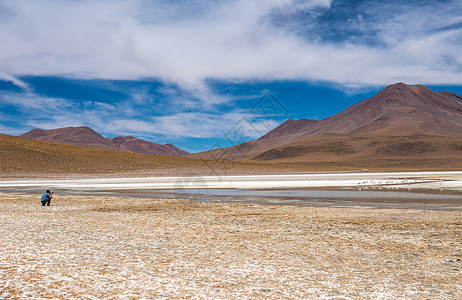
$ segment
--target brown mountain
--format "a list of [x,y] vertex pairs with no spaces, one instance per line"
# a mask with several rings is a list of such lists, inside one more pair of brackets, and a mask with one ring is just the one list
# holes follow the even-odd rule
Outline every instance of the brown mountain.
[[175,156],[183,156],[189,153],[169,144],[162,145],[131,137],[117,137],[113,139],[105,138],[89,127],[83,126],[81,127],[69,127],[49,130],[35,129],[21,135],[20,137],[51,142],[104,149],[124,151],[131,152],[149,154]]
[[[421,85],[407,85],[402,82],[389,86],[372,97],[358,103],[335,115],[319,121],[303,119],[299,120],[288,120],[256,141],[247,142],[233,147],[214,150],[194,155],[201,157],[224,157],[229,159],[244,160],[250,159],[290,163],[307,163],[315,161],[329,163],[339,160],[352,162],[356,159],[366,160],[370,156],[380,159],[392,161],[405,154],[409,158],[412,154],[431,157],[437,156],[447,150],[452,156],[459,147],[459,139],[462,135],[462,97],[451,92],[435,92]],[[451,137],[457,137],[452,145]],[[441,149],[437,142],[442,141]],[[446,137],[441,140],[434,137]]]
[[[294,134],[293,139],[295,140],[302,137],[313,136],[331,133],[340,134],[394,136],[421,135],[452,136],[462,137],[462,96],[447,92],[435,92],[421,85],[407,85],[403,83],[398,83],[385,88],[373,97],[360,102],[335,115],[317,122],[309,122],[305,119],[295,121],[289,120],[268,133],[264,137],[277,137]],[[289,126],[295,129],[290,132],[280,130]]]
[[118,147],[96,132],[90,128],[85,126],[80,127],[70,127],[48,130],[34,129],[19,136],[22,137],[32,139],[52,142],[66,144],[113,150],[119,150]]
[[152,154],[174,156],[184,156],[189,153],[175,146],[171,144],[165,144],[163,145],[155,143],[150,142],[130,136],[119,136],[112,139],[107,138],[115,145],[124,151],[139,153]]

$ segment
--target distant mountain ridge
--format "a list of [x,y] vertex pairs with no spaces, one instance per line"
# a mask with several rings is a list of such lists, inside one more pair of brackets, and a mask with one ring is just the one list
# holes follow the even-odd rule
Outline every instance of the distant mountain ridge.
[[189,153],[173,145],[169,144],[162,145],[160,144],[150,142],[130,136],[119,136],[112,139],[110,138],[105,138],[89,127],[85,126],[79,127],[70,127],[48,130],[38,129],[34,129],[19,136],[20,137],[51,142],[81,146],[104,149],[139,153],[172,156],[184,156]]
[[136,138],[132,136],[119,136],[112,139],[108,138],[106,139],[124,151],[134,152],[139,153],[152,154],[174,156],[185,156],[189,153],[171,144],[165,144],[163,145],[146,141],[142,139]]

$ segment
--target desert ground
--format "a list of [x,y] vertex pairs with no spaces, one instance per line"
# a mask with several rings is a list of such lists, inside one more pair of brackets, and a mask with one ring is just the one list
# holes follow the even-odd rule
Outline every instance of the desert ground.
[[50,207],[41,207],[37,194],[3,193],[1,197],[0,222],[0,299],[173,299],[398,299],[460,299],[462,295],[462,214],[461,210],[439,210],[303,207],[201,202],[187,200],[149,199],[114,196],[56,195]]

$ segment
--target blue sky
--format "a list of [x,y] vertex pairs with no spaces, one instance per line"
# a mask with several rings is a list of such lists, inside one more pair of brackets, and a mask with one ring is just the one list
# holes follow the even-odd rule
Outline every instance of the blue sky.
[[[246,139],[257,138],[286,119],[311,118],[320,119],[330,116],[396,82],[425,85],[437,91],[447,90],[462,94],[462,1],[386,1],[272,0],[212,0],[170,1],[162,0],[66,1],[44,0],[0,1],[0,133],[16,135],[37,127],[47,129],[71,126],[89,126],[105,136],[131,135],[160,143],[172,143],[190,152],[210,149],[219,141],[222,147],[236,142],[229,138],[229,131],[244,123]],[[266,94],[270,90],[285,113],[256,113],[252,109]]]

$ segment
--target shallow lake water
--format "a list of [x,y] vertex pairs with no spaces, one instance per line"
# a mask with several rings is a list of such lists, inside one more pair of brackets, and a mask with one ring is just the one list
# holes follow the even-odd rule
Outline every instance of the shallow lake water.
[[[56,189],[55,194],[55,201],[59,201],[59,194],[74,194],[95,196],[99,195],[141,198],[184,199],[202,202],[218,202],[275,205],[311,206],[316,207],[346,207],[379,208],[420,209],[443,210],[462,210],[462,193],[439,193],[435,191],[375,191],[363,191],[348,189],[327,190],[303,189],[294,189],[282,190],[278,189],[264,190],[229,189],[183,189],[161,190],[121,190],[79,191],[63,189]],[[39,198],[43,192],[40,188],[15,188],[13,189],[0,189],[1,192],[37,193]]]
[[368,191],[346,190],[311,190],[303,189],[281,190],[254,190],[232,189],[178,189],[176,190],[152,190],[120,191],[121,194],[131,195],[137,197],[181,198],[195,201],[224,202],[282,205],[335,207],[356,207],[389,208],[444,209],[457,210],[462,210],[462,194],[444,194],[420,192],[396,191]]

